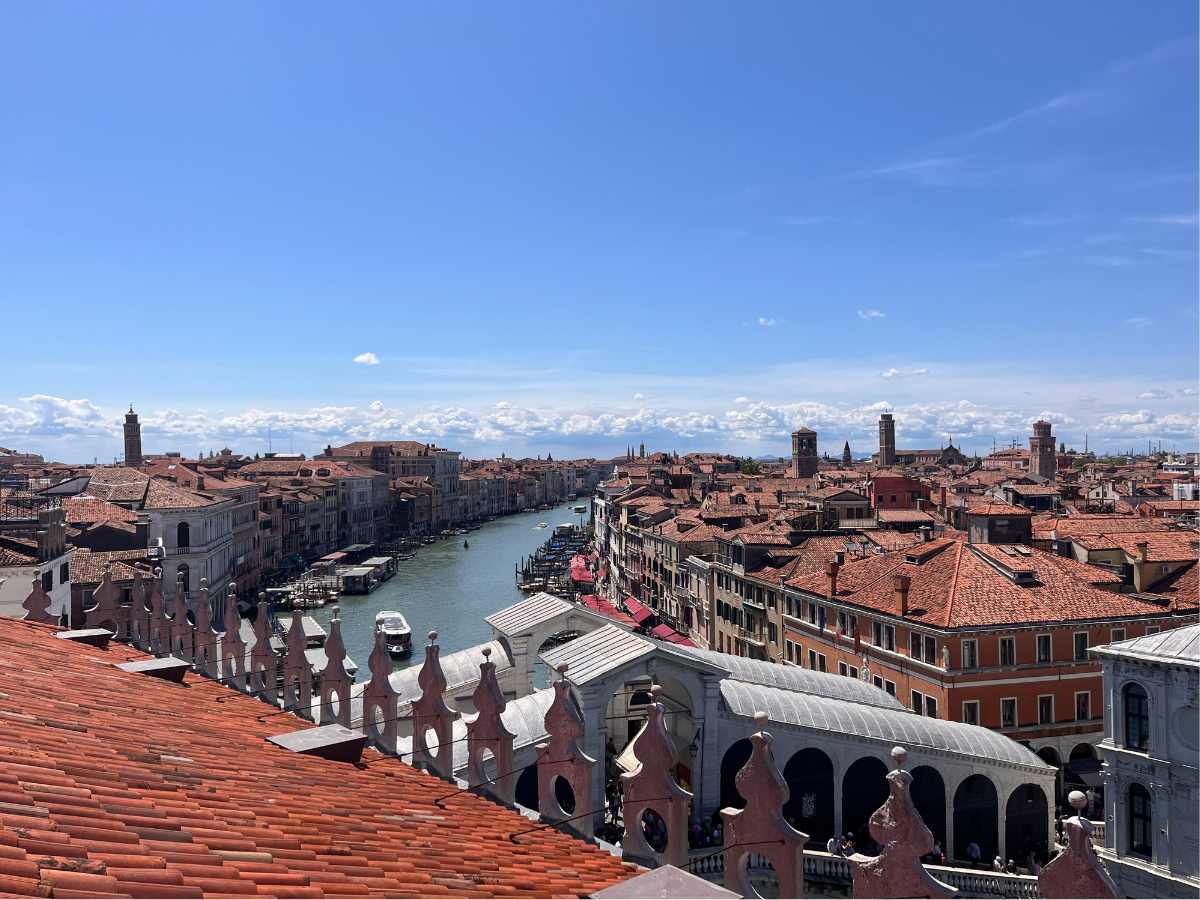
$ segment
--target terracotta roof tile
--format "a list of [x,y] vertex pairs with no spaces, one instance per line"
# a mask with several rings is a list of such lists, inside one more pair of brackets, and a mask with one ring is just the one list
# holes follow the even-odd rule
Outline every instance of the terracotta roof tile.
[[[265,737],[307,726],[289,716],[261,717],[263,703],[191,674],[182,685],[114,671],[111,664],[143,656],[117,643],[103,651],[54,639],[50,628],[0,619],[0,892],[26,894],[60,892],[163,897],[272,895],[293,897],[352,896],[535,896],[588,894],[628,877],[633,870],[609,854],[550,829],[512,841],[507,836],[530,826],[524,817],[467,792],[433,805],[446,791],[445,782],[368,750],[359,767],[288,753],[266,742]],[[82,722],[88,726],[66,739],[54,724]],[[30,672],[54,672],[54,691]]]

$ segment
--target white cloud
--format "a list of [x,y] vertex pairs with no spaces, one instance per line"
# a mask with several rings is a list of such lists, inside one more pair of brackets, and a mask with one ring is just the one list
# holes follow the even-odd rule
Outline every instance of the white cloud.
[[633,395],[633,399],[636,401],[640,401],[645,399],[645,395],[639,392]]
[[905,370],[892,367],[879,374],[884,378],[899,378],[921,376],[928,374],[928,370],[924,368],[920,368]]
[[1153,319],[1146,316],[1134,316],[1124,320],[1124,324],[1137,328],[1143,328],[1153,324]]
[[1170,392],[1159,389],[1152,389],[1143,392],[1137,395],[1137,399],[1142,400],[1158,400],[1167,399],[1172,396]]
[[357,364],[371,366],[378,365],[380,361],[379,357],[374,353],[369,351],[359,354],[353,358],[353,362]]
[[756,319],[758,325],[762,327],[772,327],[779,324],[779,320],[772,317],[765,317],[761,316]]
[[1183,389],[1179,392],[1184,396],[1196,396],[1198,393],[1197,389],[1189,387]]
[[749,403],[751,399],[745,396],[739,396],[734,399],[734,403],[739,404]]
[[869,321],[873,319],[878,319],[886,317],[887,314],[877,309],[859,309],[857,312],[858,317],[865,321]]
[[1200,220],[1200,214],[1194,213],[1184,213],[1180,214],[1168,214],[1133,216],[1126,218],[1126,222],[1138,224],[1151,224],[1185,226],[1195,226]]
[[372,412],[378,413],[383,410],[384,406],[382,401],[376,400],[370,403],[368,408]]

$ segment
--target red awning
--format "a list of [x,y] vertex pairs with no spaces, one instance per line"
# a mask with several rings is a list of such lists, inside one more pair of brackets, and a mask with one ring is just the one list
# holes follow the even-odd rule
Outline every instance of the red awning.
[[631,617],[639,624],[655,616],[654,611],[650,609],[632,597],[625,598],[625,607]]
[[683,646],[694,647],[698,646],[688,638],[676,632],[667,641]]
[[664,624],[660,624],[653,627],[650,632],[651,635],[662,640],[670,640],[672,635],[678,634],[675,630]]
[[587,595],[581,598],[586,607],[611,619],[616,622],[630,626],[637,624],[632,618],[619,610],[605,599],[592,595]]

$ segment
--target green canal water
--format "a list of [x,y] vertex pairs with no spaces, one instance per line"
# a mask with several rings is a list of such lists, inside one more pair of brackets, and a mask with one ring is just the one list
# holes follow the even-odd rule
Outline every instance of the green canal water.
[[[349,657],[359,666],[357,681],[369,680],[368,659],[371,652],[375,617],[380,610],[398,610],[405,615],[413,632],[414,655],[395,662],[397,668],[422,662],[427,631],[437,630],[443,655],[490,640],[492,631],[483,618],[524,598],[516,588],[514,565],[547,541],[555,525],[580,523],[580,515],[573,512],[574,505],[588,505],[588,500],[571,500],[550,511],[538,511],[498,518],[463,536],[441,538],[434,544],[421,546],[413,559],[398,561],[398,573],[369,595],[343,595],[339,601],[343,636]],[[327,629],[332,613],[332,605],[307,613]],[[537,529],[537,522],[548,522],[551,528]],[[464,539],[470,543],[469,549],[463,549]]]

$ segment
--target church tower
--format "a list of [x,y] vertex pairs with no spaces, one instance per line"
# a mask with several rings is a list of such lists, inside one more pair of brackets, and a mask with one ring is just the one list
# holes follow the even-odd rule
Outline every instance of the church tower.
[[853,462],[851,451],[847,440],[844,446],[842,457],[842,467],[845,469],[852,468]]
[[816,475],[818,466],[817,447],[817,433],[807,428],[801,428],[791,434],[792,442],[792,461],[789,475],[794,478],[810,478]]
[[129,410],[125,417],[124,428],[124,462],[127,467],[139,467],[143,462],[140,425],[138,418],[131,405]]

